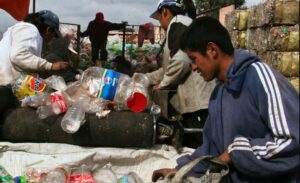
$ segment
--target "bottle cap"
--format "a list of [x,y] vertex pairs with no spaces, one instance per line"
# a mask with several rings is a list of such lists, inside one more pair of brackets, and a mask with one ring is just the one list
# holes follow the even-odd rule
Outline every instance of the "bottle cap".
[[147,97],[141,93],[137,92],[135,92],[127,101],[127,106],[131,111],[136,112],[140,112],[144,111],[147,105]]

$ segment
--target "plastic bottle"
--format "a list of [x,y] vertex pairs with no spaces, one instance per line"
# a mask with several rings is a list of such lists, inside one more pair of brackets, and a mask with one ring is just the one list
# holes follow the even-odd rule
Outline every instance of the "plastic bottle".
[[141,112],[145,110],[148,104],[149,98],[148,88],[150,83],[149,79],[148,78],[145,74],[139,73],[135,73],[133,77],[132,76],[132,81],[129,87],[128,88],[129,97],[127,99],[127,107],[133,111],[134,112]]
[[26,96],[34,95],[40,92],[42,92],[48,90],[46,86],[46,83],[42,80],[30,75],[22,75],[13,83],[12,84],[12,90],[14,94],[17,98],[22,99]]
[[78,168],[73,171],[72,172],[68,180],[68,183],[99,183],[95,181],[94,182],[93,176],[89,168],[89,167],[84,164],[82,165]]
[[68,85],[65,91],[64,91],[65,93],[68,97],[68,102],[71,102],[72,103],[76,101],[82,94],[89,95],[89,92],[81,86],[80,82],[79,81],[75,81],[77,82],[74,82]]
[[23,176],[18,176],[14,178],[15,183],[28,183],[27,179]]
[[[37,113],[39,118],[42,119],[44,119],[48,117],[53,115],[57,115],[63,113],[67,111],[68,107],[67,95],[62,93],[63,92],[58,92],[51,94],[50,97],[51,104],[43,106],[38,107],[36,113]],[[48,100],[50,99],[45,99]]]
[[67,172],[62,168],[57,168],[52,170],[51,170],[42,176],[39,182],[40,183],[63,183],[67,182]]
[[[86,70],[83,73],[80,80],[81,84],[84,89],[88,90],[91,95],[100,98],[107,100],[114,100],[117,95],[121,96],[123,96],[118,94],[118,92],[121,92],[118,88],[122,88],[122,91],[126,89],[128,84],[130,83],[130,77],[124,74],[119,73],[112,70],[96,67],[91,67]],[[118,98],[122,99],[122,97],[117,98],[120,99]],[[123,101],[119,101],[117,102],[121,102]]]
[[143,183],[142,179],[134,172],[131,172],[123,176],[119,179],[118,178],[118,182],[116,183]]
[[144,110],[147,105],[148,95],[147,88],[149,84],[148,78],[142,74],[136,74],[132,79],[128,76],[114,71],[97,67],[91,67],[84,71],[81,77],[80,81],[83,88],[89,91],[89,93],[93,96],[112,101],[113,100],[121,106],[124,104],[124,107],[128,107],[131,111],[136,112],[140,112]]
[[49,77],[44,80],[47,85],[52,88],[56,90],[61,91],[65,90],[67,87],[65,80],[64,81],[63,77],[55,75],[53,75]]
[[74,133],[78,131],[80,127],[85,121],[85,110],[90,101],[90,97],[86,95],[81,95],[78,99],[78,100],[74,102],[72,106],[68,109],[61,122],[61,126],[64,131],[68,133]]
[[112,172],[111,168],[107,168],[103,167],[105,168],[98,168],[93,171],[93,179],[98,183],[117,183],[117,177],[113,171]]
[[0,182],[7,183],[15,183],[14,179],[13,178],[5,169],[5,168],[0,165]]
[[51,99],[50,94],[46,93],[42,93],[44,92],[40,93],[35,94],[37,95],[25,96],[25,97],[22,101],[22,102],[21,106],[24,107],[32,107],[36,108],[40,106],[49,105],[51,104]]

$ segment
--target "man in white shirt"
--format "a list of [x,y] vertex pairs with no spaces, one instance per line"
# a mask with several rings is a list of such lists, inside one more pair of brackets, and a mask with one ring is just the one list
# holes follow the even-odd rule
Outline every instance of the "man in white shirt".
[[41,57],[42,48],[42,44],[48,44],[56,35],[56,37],[60,36],[59,27],[59,19],[56,14],[48,10],[44,10],[36,13],[30,14],[22,21],[17,23],[11,27],[5,32],[1,41],[0,42],[0,123],[1,121],[1,117],[6,110],[16,106],[16,99],[13,95],[10,86],[17,78],[21,76],[21,73],[33,73],[37,71],[53,71],[70,68],[68,62],[60,61],[55,63],[51,63]]

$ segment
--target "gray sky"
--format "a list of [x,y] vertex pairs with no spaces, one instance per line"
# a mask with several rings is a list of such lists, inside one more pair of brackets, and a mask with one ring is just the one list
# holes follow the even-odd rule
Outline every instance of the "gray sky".
[[[126,21],[130,24],[143,24],[148,22],[152,22],[156,25],[160,24],[158,22],[148,17],[156,8],[158,0],[36,0],[36,11],[47,9],[52,11],[58,15],[61,22],[70,23],[80,24],[82,30],[85,30],[87,25],[90,20],[94,19],[96,12],[102,11],[104,14],[106,20],[113,22],[119,23],[122,21]],[[10,26],[16,23],[16,22],[8,13],[1,9],[0,10],[0,31],[4,31]],[[248,5],[256,4],[262,0],[246,0]],[[30,6],[30,12],[32,12],[32,6]]]

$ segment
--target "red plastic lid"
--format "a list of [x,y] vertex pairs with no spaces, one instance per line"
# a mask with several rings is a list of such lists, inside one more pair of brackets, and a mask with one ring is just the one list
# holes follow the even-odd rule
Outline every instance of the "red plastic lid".
[[127,101],[127,106],[131,111],[136,112],[140,112],[144,111],[147,105],[147,100],[146,96],[141,93],[137,92],[135,92]]

